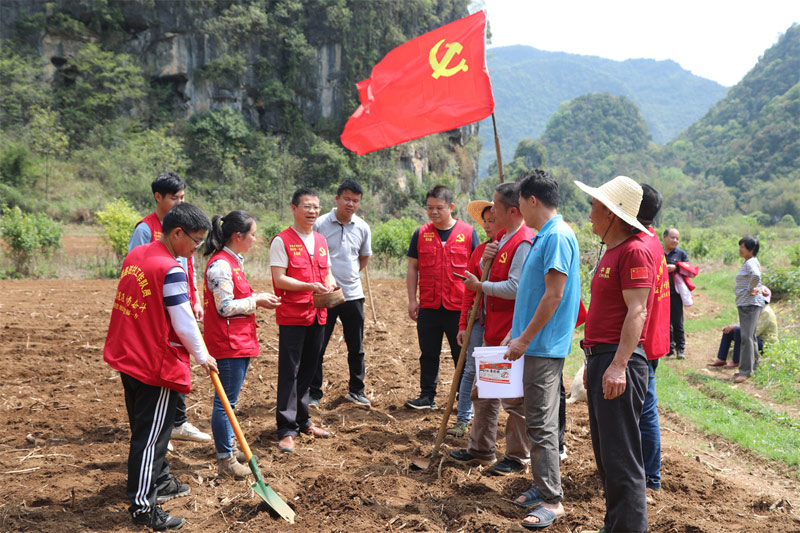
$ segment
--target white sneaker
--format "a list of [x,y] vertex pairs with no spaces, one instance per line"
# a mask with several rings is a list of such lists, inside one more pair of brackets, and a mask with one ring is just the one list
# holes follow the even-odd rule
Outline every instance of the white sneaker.
[[199,442],[211,441],[211,436],[208,434],[203,432],[187,421],[183,424],[179,426],[173,427],[171,438],[178,440],[185,440]]
[[171,442],[172,441],[168,441],[168,446],[167,448],[170,452],[174,451],[174,448]]
[[566,460],[568,456],[566,447],[565,446],[559,456],[561,462],[562,461]]

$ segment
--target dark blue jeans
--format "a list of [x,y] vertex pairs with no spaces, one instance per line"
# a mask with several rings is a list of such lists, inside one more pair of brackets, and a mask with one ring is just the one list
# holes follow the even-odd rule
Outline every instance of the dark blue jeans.
[[657,490],[661,487],[661,455],[660,426],[657,405],[657,396],[655,386],[655,372],[658,365],[658,359],[648,361],[648,383],[639,423],[642,441],[642,451],[647,487]]
[[[250,357],[217,359],[220,382],[231,406],[235,410],[241,388],[251,361]],[[233,430],[223,406],[217,394],[215,392],[212,411],[211,424],[217,458],[225,458],[232,456],[232,440],[234,436]]]
[[[741,329],[738,325],[734,330],[728,333],[723,332],[717,357],[720,361],[726,361],[730,348],[732,342],[733,344],[733,351],[732,362],[738,364],[740,359],[741,335]],[[763,340],[757,337],[758,351],[763,353]]]

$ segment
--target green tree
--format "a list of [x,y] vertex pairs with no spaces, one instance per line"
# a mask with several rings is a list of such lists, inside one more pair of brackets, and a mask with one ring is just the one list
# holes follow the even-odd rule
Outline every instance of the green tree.
[[53,251],[61,246],[60,240],[63,235],[63,228],[56,222],[52,220],[43,213],[34,213],[23,214],[19,207],[16,206],[12,208],[4,207],[0,219],[0,234],[5,242],[16,273],[23,276],[28,276],[34,273],[36,260],[40,257],[50,255]]
[[106,204],[104,209],[96,213],[98,219],[105,232],[105,237],[111,246],[120,262],[123,260],[128,251],[128,242],[137,222],[140,220],[141,216],[133,207],[133,206],[122,197]]
[[33,109],[31,121],[29,125],[28,134],[32,150],[44,160],[45,188],[45,200],[49,202],[49,183],[50,171],[49,164],[51,159],[60,158],[66,152],[69,142],[68,136],[59,122],[59,113],[51,110],[37,107]]

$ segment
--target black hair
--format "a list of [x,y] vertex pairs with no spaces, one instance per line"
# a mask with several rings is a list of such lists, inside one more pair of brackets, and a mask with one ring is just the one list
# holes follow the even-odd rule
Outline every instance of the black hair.
[[757,256],[760,247],[759,238],[751,235],[747,235],[739,240],[739,245],[744,245],[746,249],[753,253],[753,257]]
[[495,190],[500,196],[499,201],[508,208],[514,207],[519,209],[519,184],[515,182],[508,182],[506,183],[502,183],[496,186]]
[[354,180],[348,179],[341,183],[338,188],[336,195],[339,196],[346,191],[350,191],[355,194],[362,195],[363,197],[363,190],[360,184]]
[[179,175],[173,172],[167,172],[158,176],[151,184],[151,189],[153,194],[158,193],[164,196],[168,194],[175,194],[186,188],[186,183]]
[[677,229],[673,227],[669,227],[663,231],[663,237],[667,237],[670,231],[675,230],[677,231]]
[[481,218],[485,223],[485,214],[487,210],[490,211],[491,211],[493,206],[491,205],[486,205],[481,212]]
[[643,194],[637,218],[642,225],[647,226],[652,224],[661,208],[663,199],[659,191],[658,191],[648,184],[641,184]]
[[242,210],[233,210],[223,217],[219,215],[214,215],[211,224],[211,229],[206,239],[204,255],[210,255],[223,249],[235,233],[240,233],[245,234],[250,231],[255,220],[250,214]]
[[167,235],[173,230],[180,227],[187,232],[194,232],[202,230],[209,230],[211,227],[211,222],[205,213],[199,208],[186,202],[177,204],[169,210],[162,221],[162,234]]
[[308,188],[300,188],[293,193],[291,202],[293,206],[298,206],[301,196],[311,196],[319,198],[318,193],[312,189]]
[[428,191],[426,195],[426,201],[430,198],[440,199],[445,201],[447,205],[453,204],[454,200],[454,195],[452,191],[447,187],[443,185],[439,184]]
[[560,197],[558,183],[552,175],[545,171],[540,169],[533,169],[526,173],[520,178],[519,191],[520,196],[526,200],[532,196],[534,196],[546,206],[553,208],[558,207]]

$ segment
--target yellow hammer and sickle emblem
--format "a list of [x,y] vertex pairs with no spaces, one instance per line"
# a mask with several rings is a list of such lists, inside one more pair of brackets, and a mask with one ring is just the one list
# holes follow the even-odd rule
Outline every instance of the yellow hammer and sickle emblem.
[[453,42],[445,45],[447,50],[441,61],[437,60],[437,54],[440,47],[446,39],[442,39],[435,45],[431,49],[429,55],[429,62],[433,70],[432,77],[437,80],[440,76],[449,77],[462,71],[468,71],[468,66],[464,57],[456,66],[448,68],[448,65],[455,55],[461,53],[463,46],[457,42]]
[[499,261],[499,263],[506,263],[508,256],[507,252],[503,252],[500,256]]
[[322,247],[320,247],[319,252],[320,252],[320,256],[323,257],[327,255],[326,250]]
[[456,237],[456,241],[454,242],[460,242],[458,243],[465,242],[465,236],[463,233],[459,233]]

